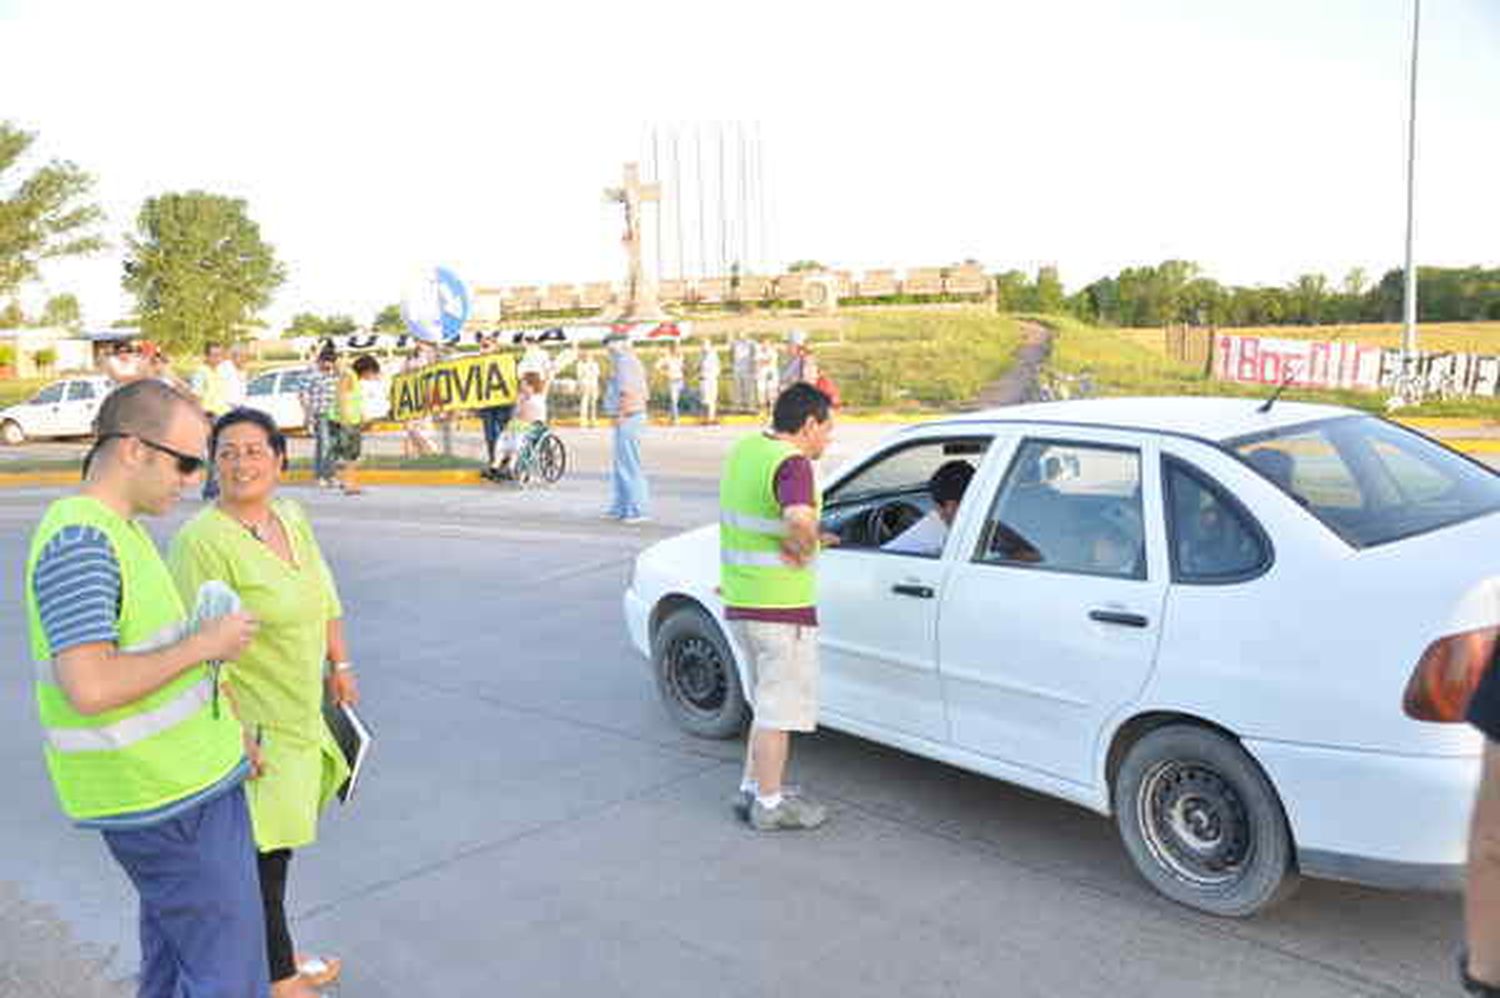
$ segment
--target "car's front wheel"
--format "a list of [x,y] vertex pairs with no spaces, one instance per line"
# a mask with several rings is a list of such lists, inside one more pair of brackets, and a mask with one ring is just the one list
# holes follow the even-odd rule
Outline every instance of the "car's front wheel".
[[0,424],[0,441],[7,445],[15,446],[25,442],[25,434],[20,425],[13,420],[7,420]]
[[668,711],[677,723],[692,734],[707,738],[731,738],[743,732],[749,722],[750,710],[740,683],[732,652],[717,624],[709,614],[696,605],[684,605],[671,611],[655,632],[652,643],[652,657],[659,693]]
[[1247,917],[1287,897],[1298,884],[1291,837],[1278,795],[1260,768],[1234,740],[1207,728],[1176,723],[1149,732],[1127,750],[1113,786],[1113,803],[1119,833],[1137,869],[1157,890],[1173,900],[1216,916]]

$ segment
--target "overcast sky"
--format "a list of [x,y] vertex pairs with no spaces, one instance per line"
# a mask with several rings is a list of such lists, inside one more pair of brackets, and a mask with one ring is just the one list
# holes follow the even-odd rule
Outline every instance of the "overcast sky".
[[[295,311],[348,312],[366,323],[424,264],[447,263],[475,286],[615,279],[623,275],[619,215],[600,196],[656,126],[725,122],[755,124],[763,138],[769,248],[779,264],[807,257],[846,267],[942,265],[972,256],[994,270],[1057,263],[1070,290],[1127,265],[1187,257],[1226,283],[1281,283],[1312,269],[1338,280],[1353,265],[1376,275],[1401,261],[1404,226],[1404,134],[1411,0],[1078,0],[894,3],[764,2],[748,6],[688,2],[336,4],[271,0],[248,4],[0,0],[0,116],[40,133],[39,156],[68,158],[93,173],[117,248],[146,196],[195,188],[242,197],[290,272],[269,315],[278,324]],[[1419,114],[1418,260],[1429,265],[1500,265],[1500,0],[1424,0]],[[105,324],[127,310],[118,251],[52,269],[28,298],[72,290],[92,323]]]

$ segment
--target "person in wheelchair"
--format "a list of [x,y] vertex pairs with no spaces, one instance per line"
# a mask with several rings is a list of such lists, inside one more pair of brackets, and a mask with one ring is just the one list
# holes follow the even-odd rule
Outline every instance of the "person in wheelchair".
[[512,478],[517,458],[524,446],[546,432],[548,417],[547,395],[549,383],[540,371],[530,370],[521,376],[513,418],[502,433],[497,450],[496,478]]
[[928,490],[935,507],[922,518],[898,535],[880,547],[884,551],[936,557],[940,555],[964,494],[975,472],[973,466],[966,461],[954,459],[944,463],[933,473],[928,483]]

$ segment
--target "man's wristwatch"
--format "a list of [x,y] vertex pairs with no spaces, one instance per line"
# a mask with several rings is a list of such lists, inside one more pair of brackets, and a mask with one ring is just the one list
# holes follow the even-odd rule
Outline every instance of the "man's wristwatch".
[[338,673],[352,671],[354,667],[353,663],[349,661],[331,662],[331,673]]
[[1458,958],[1458,968],[1461,982],[1467,994],[1484,998],[1500,998],[1500,986],[1479,981],[1471,977],[1468,971],[1468,956],[1467,951],[1460,951]]

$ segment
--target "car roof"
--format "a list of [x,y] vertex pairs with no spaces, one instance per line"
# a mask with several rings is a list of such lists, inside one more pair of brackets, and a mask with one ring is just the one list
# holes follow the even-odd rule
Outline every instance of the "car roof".
[[1125,397],[1022,404],[986,410],[938,421],[940,425],[959,425],[977,423],[1035,423],[1117,428],[1186,435],[1219,443],[1246,435],[1331,418],[1363,414],[1358,410],[1330,405],[1277,401],[1268,412],[1259,412],[1265,400],[1252,397]]

